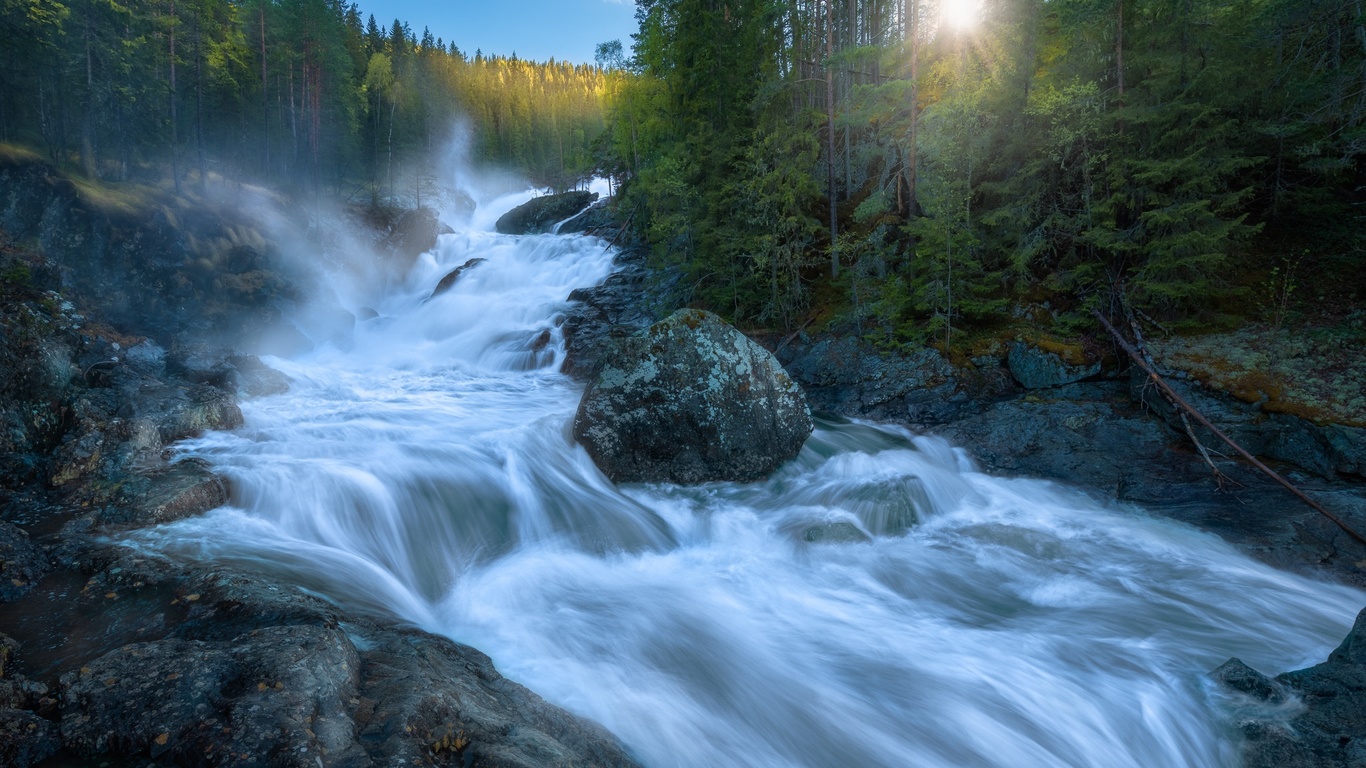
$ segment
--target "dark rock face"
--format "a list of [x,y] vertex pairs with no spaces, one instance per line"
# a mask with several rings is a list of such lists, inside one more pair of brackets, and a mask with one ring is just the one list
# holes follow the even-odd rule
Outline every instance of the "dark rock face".
[[574,434],[608,477],[619,482],[668,481],[688,484],[722,479],[745,481],[762,478],[797,453],[814,426],[803,393],[770,354],[711,313],[698,310],[683,310],[618,343],[614,353],[602,363],[582,399],[574,423]]
[[1039,389],[1059,386],[1076,382],[1095,376],[1101,372],[1101,362],[1097,360],[1089,363],[1082,361],[1071,363],[1063,360],[1059,355],[1032,345],[1018,342],[1011,345],[1007,360],[1010,372],[1021,385],[1028,389]]
[[[511,768],[537,768],[541,766],[630,766],[636,765],[607,732],[596,724],[574,718],[498,674],[487,657],[474,649],[416,631],[389,631],[369,633],[365,638],[375,645],[362,656],[361,678],[362,706],[369,709],[361,723],[360,738],[367,744],[376,765],[421,764],[424,759],[447,765],[484,765]],[[432,681],[428,684],[414,685],[413,680]]]
[[560,194],[548,195],[535,198],[511,210],[498,219],[494,227],[499,233],[513,235],[539,234],[550,232],[554,225],[578,213],[598,198],[597,192],[573,191]]
[[1245,717],[1238,723],[1244,735],[1243,756],[1246,768],[1346,768],[1366,764],[1366,610],[1358,615],[1352,630],[1324,664],[1279,675],[1273,681],[1233,658],[1211,674],[1224,688],[1258,704],[1275,705],[1285,701],[1289,693],[1302,698],[1305,709],[1287,721],[1259,716]]
[[565,359],[561,370],[567,374],[585,380],[595,371],[599,363],[611,350],[616,341],[663,318],[658,309],[665,305],[660,296],[648,294],[650,273],[644,265],[646,257],[643,249],[628,247],[619,254],[616,260],[616,269],[601,285],[573,290],[567,299],[573,303],[565,313],[562,328],[565,341]]
[[[949,383],[954,371],[936,350],[925,349],[906,356],[881,354],[865,341],[851,336],[837,337],[826,336],[814,339],[799,338],[778,352],[778,356],[794,379],[801,383],[816,408],[845,415],[871,418],[904,419],[909,406],[921,404],[922,391]],[[936,402],[948,401],[950,396],[946,392],[933,397]],[[916,403],[908,403],[905,398],[916,396]]]

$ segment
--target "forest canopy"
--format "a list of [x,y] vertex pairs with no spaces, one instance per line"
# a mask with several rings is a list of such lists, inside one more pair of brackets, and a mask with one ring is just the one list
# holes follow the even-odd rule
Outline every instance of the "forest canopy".
[[819,313],[886,344],[952,343],[955,329],[982,328],[1042,306],[1064,325],[1118,304],[1176,325],[1201,326],[1278,307],[1304,281],[1354,302],[1362,286],[1360,217],[1366,132],[1366,22],[1358,3],[1328,0],[637,0],[639,31],[631,42],[605,41],[592,65],[470,53],[397,19],[385,25],[338,0],[0,0],[0,140],[32,147],[69,172],[104,181],[248,179],[349,198],[422,197],[453,130],[469,129],[475,162],[517,170],[539,185],[564,189],[599,174],[621,187],[622,206],[660,264],[682,270],[680,302],[706,307],[753,328],[793,328]]
[[387,25],[338,0],[70,0],[0,0],[0,140],[36,147],[59,165],[108,182],[172,176],[177,185],[216,174],[351,194],[363,188],[377,195],[412,189],[458,125],[471,130],[474,160],[515,170],[546,186],[567,187],[592,173],[591,143],[601,131],[610,75],[595,65],[463,53],[457,46],[395,19]]
[[1269,294],[1293,288],[1291,276],[1359,273],[1362,153],[1366,148],[1366,22],[1359,3],[1325,0],[639,0],[632,80],[613,104],[609,141],[615,162],[629,174],[628,197],[658,258],[687,272],[688,300],[752,324],[790,327],[814,308],[844,307],[846,321],[887,342],[950,340],[953,327],[989,324],[1027,303],[1052,307],[1065,320],[1117,302],[1184,324],[1206,323],[1229,311],[1255,312]]

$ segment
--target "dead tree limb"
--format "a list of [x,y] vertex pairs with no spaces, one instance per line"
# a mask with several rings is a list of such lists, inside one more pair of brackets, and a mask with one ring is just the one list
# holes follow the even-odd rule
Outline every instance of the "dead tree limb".
[[1169,401],[1188,413],[1255,467],[1289,491],[1310,507],[1326,517],[1359,543],[1366,545],[1366,537],[1356,531],[1340,518],[1315,501],[1243,448],[1212,423],[1202,414],[1182,398],[1147,362],[1142,356],[1098,310],[1094,315],[1114,338],[1116,342],[1148,376]]
[[620,237],[627,231],[638,209],[633,209],[623,225],[612,239],[612,240],[607,243],[604,250],[609,249],[615,245]]

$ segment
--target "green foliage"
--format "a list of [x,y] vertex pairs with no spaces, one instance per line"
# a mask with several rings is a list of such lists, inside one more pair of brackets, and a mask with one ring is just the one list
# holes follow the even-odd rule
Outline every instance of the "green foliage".
[[[734,317],[794,323],[800,303],[777,298],[759,286],[787,285],[790,297],[844,295],[844,320],[886,344],[949,338],[952,326],[983,327],[999,321],[1011,305],[1050,301],[1064,323],[1087,322],[1088,310],[1120,298],[1156,316],[1196,325],[1219,315],[1261,262],[1247,258],[1265,231],[1281,239],[1323,239],[1334,247],[1316,249],[1301,273],[1339,270],[1363,253],[1359,209],[1365,201],[1366,102],[1359,97],[1366,64],[1366,27],[1356,6],[1323,0],[1056,0],[987,0],[978,26],[961,32],[944,27],[925,4],[884,2],[711,4],[697,0],[639,0],[634,66],[640,73],[613,100],[606,161],[630,175],[641,230],[658,251],[689,267],[698,287],[691,300]],[[831,249],[853,273],[820,290],[825,249]],[[760,263],[789,265],[784,280],[751,281]],[[834,96],[832,120],[826,120],[827,76]],[[782,253],[775,263],[755,254]]]
[[17,141],[40,147],[59,166],[77,161],[87,176],[113,182],[172,174],[176,183],[243,174],[320,189],[369,185],[373,194],[420,190],[451,131],[461,119],[475,130],[475,159],[519,170],[543,184],[568,187],[592,172],[596,161],[590,150],[604,125],[607,74],[599,67],[481,56],[472,61],[425,30],[421,37],[397,19],[387,29],[340,0],[0,0],[0,141]]

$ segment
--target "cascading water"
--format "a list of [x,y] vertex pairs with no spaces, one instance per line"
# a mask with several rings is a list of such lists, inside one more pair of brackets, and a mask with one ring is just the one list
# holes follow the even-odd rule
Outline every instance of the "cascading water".
[[[601,240],[576,236],[507,237],[473,229],[443,238],[400,288],[378,302],[378,318],[359,324],[348,350],[325,347],[301,359],[271,361],[295,379],[290,393],[243,403],[247,427],[186,442],[180,450],[209,460],[233,481],[233,506],[141,534],[138,542],[166,553],[251,567],[356,607],[380,611],[485,650],[507,676],[613,730],[647,766],[1224,766],[1237,764],[1235,730],[1204,674],[1232,655],[1271,672],[1319,661],[1345,633],[1366,595],[1273,570],[1192,529],[1112,507],[1046,483],[986,476],[944,442],[891,427],[821,422],[799,457],[764,483],[613,487],[568,436],[580,388],[556,371],[562,347],[555,321],[571,289],[603,280],[613,259]],[[445,293],[423,303],[440,277],[473,257],[486,258]],[[811,531],[837,531],[867,540],[809,543]]]

